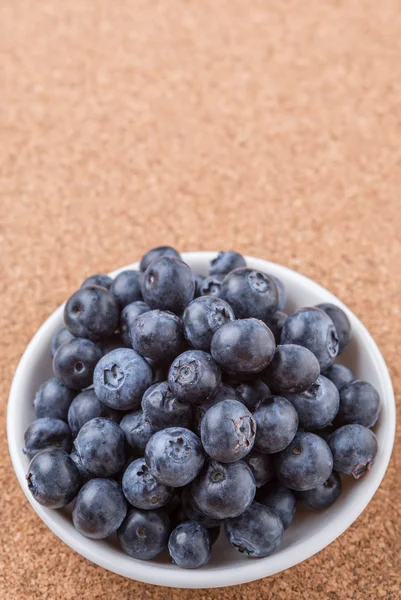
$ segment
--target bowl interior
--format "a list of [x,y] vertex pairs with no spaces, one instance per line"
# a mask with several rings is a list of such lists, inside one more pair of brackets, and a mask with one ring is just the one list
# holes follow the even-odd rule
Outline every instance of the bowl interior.
[[[172,564],[167,555],[162,555],[157,561],[145,562],[132,559],[121,551],[113,538],[106,541],[95,541],[84,538],[74,528],[71,522],[69,509],[54,511],[42,507],[32,499],[25,482],[25,474],[30,460],[22,453],[24,431],[34,418],[33,399],[38,386],[52,375],[50,352],[51,337],[63,326],[63,307],[59,307],[42,326],[31,341],[18,366],[11,389],[8,410],[8,437],[10,452],[14,467],[23,490],[35,510],[47,525],[65,542],[88,559],[116,573],[144,582],[177,587],[215,587],[246,582],[278,572],[302,561],[328,545],[354,521],[367,505],[384,475],[390,456],[394,439],[395,421],[394,398],[390,379],[383,359],[375,343],[361,322],[336,298],[321,286],[301,275],[284,267],[257,258],[247,257],[247,265],[272,274],[282,279],[288,290],[287,312],[291,313],[295,308],[329,301],[340,306],[348,313],[353,329],[353,339],[339,361],[352,369],[356,376],[373,384],[379,392],[382,404],[379,422],[374,430],[379,440],[379,451],[373,468],[362,480],[355,482],[347,477],[343,477],[343,491],[337,502],[325,511],[316,513],[299,509],[293,523],[285,533],[282,544],[272,556],[262,559],[250,560],[228,546],[223,531],[214,549],[210,563],[198,571],[184,571]],[[184,253],[183,257],[197,273],[206,275],[213,252]],[[136,262],[130,268],[139,267]],[[126,267],[111,274],[115,275]]]

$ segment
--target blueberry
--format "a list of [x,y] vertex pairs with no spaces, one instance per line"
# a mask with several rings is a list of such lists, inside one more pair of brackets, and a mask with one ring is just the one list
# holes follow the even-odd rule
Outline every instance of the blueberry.
[[149,357],[157,362],[169,362],[184,350],[184,335],[183,324],[180,318],[170,312],[158,310],[151,310],[137,317],[131,325],[130,332],[131,343],[134,350],[143,356]]
[[201,275],[194,273],[193,273],[195,281],[195,297],[198,297],[202,295],[202,284],[204,280],[204,277]]
[[221,383],[213,394],[208,398],[200,403],[193,405],[193,417],[195,429],[200,435],[200,427],[202,419],[207,410],[219,402],[229,399],[241,401],[239,394],[232,387],[225,384]]
[[245,512],[236,518],[228,519],[225,524],[225,530],[230,544],[240,552],[252,558],[258,558],[268,556],[274,552],[280,544],[283,536],[284,528],[280,518],[277,513],[264,505],[254,501]]
[[299,424],[303,429],[312,431],[322,429],[329,425],[333,420],[337,414],[339,407],[339,392],[333,383],[321,374],[316,380],[308,389],[300,393],[286,394],[286,398],[292,403],[298,414],[299,420]]
[[251,450],[255,441],[256,427],[254,419],[248,409],[240,402],[228,399],[218,403],[211,407],[205,414],[201,423],[201,439],[205,452],[214,459],[224,463],[232,463],[245,457]]
[[183,316],[184,331],[186,339],[196,349],[210,351],[211,342],[214,334],[222,325],[235,319],[234,314],[231,308],[225,301],[213,296],[202,296],[192,301],[185,309]]
[[210,275],[217,275],[215,274],[225,275],[234,270],[241,267],[246,267],[246,262],[243,256],[237,252],[233,251],[218,252],[220,253],[210,262]]
[[271,392],[268,386],[261,380],[257,379],[257,380],[247,382],[243,382],[238,385],[235,390],[238,395],[245,406],[252,412],[253,412],[259,403],[267,397],[271,396]]
[[87,338],[94,341],[104,338],[113,334],[118,324],[119,313],[117,304],[109,290],[99,286],[92,285],[81,288],[70,297],[65,306],[64,313],[64,320],[67,327],[74,336],[80,338]]
[[179,426],[189,428],[192,422],[192,406],[179,401],[170,390],[167,382],[161,382],[153,385],[145,392],[142,401],[142,408],[144,417],[150,424],[153,430],[156,431],[174,426]]
[[288,315],[285,313],[280,311],[276,311],[273,315],[269,316],[265,321],[266,324],[272,332],[275,338],[276,344],[280,344],[281,333],[285,321]]
[[253,318],[250,318],[227,323],[218,329],[213,336],[211,346],[211,353],[213,357],[220,366],[227,371],[239,373],[258,373],[267,367],[273,357],[275,349],[275,343],[273,335],[266,325],[263,322]]
[[142,288],[143,298],[150,308],[170,311],[177,314],[181,314],[184,309],[194,297],[195,289],[195,283],[194,276],[189,266],[181,260],[165,256],[154,260],[148,267],[143,275]]
[[81,286],[82,287],[92,286],[93,285],[103,287],[109,290],[112,284],[112,278],[107,275],[103,274],[96,274],[91,276],[90,276],[84,280]]
[[320,373],[320,368],[318,360],[312,352],[305,347],[293,344],[286,344],[277,346],[272,360],[263,374],[263,377],[271,389],[276,393],[301,392],[307,389],[318,377]]
[[116,302],[121,310],[122,309],[129,304],[136,301],[142,300],[142,292],[141,287],[143,276],[140,271],[132,270],[125,270],[118,274],[113,281],[110,290],[115,299]]
[[253,414],[256,424],[256,430],[255,449],[260,452],[268,454],[282,451],[289,445],[294,438],[296,434],[298,426],[298,416],[296,411],[290,402],[284,398],[279,396],[270,396],[259,403]]
[[295,515],[297,501],[294,492],[278,481],[273,481],[266,486],[263,490],[259,500],[261,504],[263,504],[278,514],[282,522],[285,530],[291,523]]
[[96,394],[101,401],[108,406],[120,410],[138,409],[140,405],[141,399],[143,394],[152,383],[152,370],[146,361],[135,351],[131,349],[125,348],[115,350],[104,356],[97,364],[94,373],[93,381]]
[[204,296],[219,297],[220,293],[221,286],[224,276],[222,275],[216,275],[212,276],[209,276],[203,279],[203,281],[200,287],[200,297]]
[[326,508],[333,504],[340,494],[341,490],[341,480],[337,473],[333,471],[332,473],[326,481],[315,488],[308,490],[297,492],[296,494],[297,500],[310,509],[321,510]]
[[334,469],[338,472],[353,476],[356,480],[360,478],[368,472],[373,464],[378,448],[378,444],[376,436],[370,429],[358,424],[349,424],[343,426],[335,431],[330,437],[328,442],[333,455],[334,465]]
[[340,391],[345,384],[349,383],[355,379],[355,377],[350,369],[343,365],[339,364],[333,364],[327,369],[323,373],[324,376],[334,383],[338,390]]
[[176,358],[171,365],[168,376],[168,383],[173,394],[180,400],[184,402],[193,403],[201,402],[211,396],[217,389],[221,381],[221,372],[217,364],[209,354],[200,350],[190,350],[183,353]]
[[74,444],[75,450],[81,460],[83,467],[92,474],[98,477],[106,477],[118,474],[123,468],[125,461],[125,438],[122,429],[114,422],[104,418],[99,417],[91,420],[84,424],[79,432]]
[[53,447],[60,448],[69,453],[72,447],[72,440],[71,431],[67,423],[59,419],[45,417],[34,420],[26,430],[24,436],[24,445],[23,452],[29,456],[32,457],[44,449]]
[[102,352],[98,346],[89,340],[81,338],[75,338],[59,347],[53,358],[53,370],[55,375],[59,379],[69,388],[79,390],[87,387],[92,384],[95,367],[102,356]]
[[355,423],[368,427],[373,427],[376,423],[378,419],[380,410],[380,398],[378,392],[372,385],[367,382],[359,380],[354,380],[349,383],[341,387],[340,394],[340,407],[335,422],[336,426],[338,426]]
[[281,335],[281,344],[297,344],[306,347],[315,355],[319,362],[322,372],[331,365],[339,350],[339,342],[333,322],[324,311],[315,307],[306,307],[298,310],[287,318],[284,323]]
[[147,252],[142,258],[140,262],[140,267],[139,267],[142,272],[146,271],[151,262],[163,256],[167,256],[172,258],[181,259],[180,254],[173,248],[169,246],[162,246],[151,249]]
[[146,445],[149,440],[152,436],[154,432],[149,422],[145,420],[142,410],[138,410],[138,411],[130,413],[124,416],[120,423],[120,426],[124,433],[127,443],[136,455],[143,455],[145,451]]
[[67,421],[68,411],[70,405],[76,395],[76,391],[70,389],[59,380],[53,377],[44,382],[39,388],[35,395],[34,402],[35,413],[37,418],[47,417],[59,419]]
[[53,358],[58,348],[63,344],[72,340],[74,337],[70,331],[66,328],[63,328],[55,334],[52,338],[51,343],[51,358]]
[[71,451],[70,457],[73,461],[78,469],[80,475],[81,481],[82,484],[93,478],[94,476],[85,469],[79,456],[74,450],[72,453]]
[[135,559],[149,560],[154,558],[162,552],[167,546],[170,529],[169,519],[166,513],[162,509],[150,511],[146,511],[132,508],[118,531],[118,537],[122,550]]
[[155,433],[149,441],[146,447],[145,454],[146,462],[153,476],[160,482],[172,487],[181,487],[188,484],[197,476],[203,465],[204,461],[204,454],[200,439],[190,430],[180,427],[171,427]]
[[147,510],[160,508],[169,502],[173,495],[173,488],[167,486],[157,481],[149,471],[144,458],[140,458],[130,463],[123,475],[122,484],[123,493],[130,504],[137,508]]
[[175,528],[170,535],[168,542],[168,547],[170,555],[174,563],[183,568],[191,569],[198,568],[206,564],[210,560],[211,546],[210,537],[206,528],[197,522],[186,521]]
[[239,516],[249,507],[253,500],[256,492],[255,480],[251,470],[244,461],[225,464],[213,460],[209,460],[193,483],[191,489],[192,497],[196,506],[205,514],[216,519],[224,519]]
[[82,487],[77,497],[73,511],[72,516],[73,523],[78,532],[86,537],[94,539],[103,539],[109,536],[119,528],[125,517],[127,512],[127,505],[123,494],[119,485],[114,480],[108,479],[96,478],[89,481]]
[[254,476],[257,488],[264,486],[268,482],[275,478],[275,469],[273,456],[269,454],[263,454],[253,449],[244,459],[250,468]]
[[78,394],[72,402],[68,412],[68,422],[73,435],[75,438],[83,425],[87,422],[97,417],[104,417],[119,422],[121,415],[116,411],[108,407],[101,402],[96,395],[93,389],[89,389]]
[[227,301],[232,308],[237,319],[252,317],[263,321],[278,310],[279,294],[277,286],[273,278],[266,274],[249,268],[243,267],[235,270],[225,276],[220,288],[220,297]]
[[278,291],[279,296],[278,303],[278,311],[282,311],[285,307],[287,303],[287,291],[284,284],[278,277],[271,275],[270,276],[274,281],[276,284]]
[[299,432],[289,446],[276,456],[276,470],[278,477],[282,483],[291,489],[298,491],[302,491],[315,488],[323,483],[327,480],[331,473],[333,468],[333,457],[329,447],[323,439],[315,434],[307,432]]
[[324,311],[331,319],[333,321],[339,342],[339,347],[338,354],[340,354],[350,342],[352,334],[350,321],[344,311],[339,307],[329,303],[323,303],[316,306]]
[[28,487],[33,496],[38,503],[48,508],[56,509],[61,508],[69,504],[74,498],[78,492],[80,485],[80,475],[78,470],[70,456],[62,449],[53,448],[44,450],[35,455],[30,463],[26,477]]
[[191,486],[187,486],[182,490],[181,500],[182,514],[184,517],[181,522],[186,520],[190,521],[194,521],[200,523],[208,529],[210,528],[214,528],[220,524],[221,520],[210,517],[203,513],[196,505],[193,499],[191,491]]
[[129,304],[124,307],[120,314],[119,330],[122,338],[126,346],[131,347],[131,328],[133,323],[137,317],[146,312],[151,311],[147,304],[142,301],[136,301]]

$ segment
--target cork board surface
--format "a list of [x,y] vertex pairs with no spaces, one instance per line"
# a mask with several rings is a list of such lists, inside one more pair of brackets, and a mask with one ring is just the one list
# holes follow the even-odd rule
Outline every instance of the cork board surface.
[[401,453],[398,443],[383,484],[362,516],[334,543],[314,557],[284,573],[251,584],[219,590],[168,590],[125,580],[86,561],[58,540],[31,510],[20,489],[9,461],[4,427],[7,396],[14,369],[28,341],[47,316],[92,272],[108,271],[137,259],[147,248],[167,242],[182,250],[231,248],[279,262],[318,281],[343,299],[372,332],[388,363],[397,395],[401,390],[399,354],[401,275],[401,4],[395,0],[323,0],[319,2],[252,0],[64,0],[2,0],[0,7],[0,171],[0,299],[1,454],[0,469],[0,598],[7,600],[177,599],[181,600],[400,599]]

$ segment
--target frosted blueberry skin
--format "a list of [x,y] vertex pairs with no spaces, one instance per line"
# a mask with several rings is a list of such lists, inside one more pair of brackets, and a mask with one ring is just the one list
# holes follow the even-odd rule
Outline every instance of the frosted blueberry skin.
[[337,427],[348,424],[356,423],[368,427],[373,427],[376,423],[378,419],[380,411],[380,397],[376,389],[372,385],[367,382],[359,380],[354,380],[349,383],[342,386],[340,392],[340,404],[338,413],[334,423]]
[[35,455],[30,463],[26,477],[28,487],[32,495],[39,504],[48,508],[57,509],[61,508],[69,504],[74,498],[78,492],[81,483],[79,471],[71,458],[64,450],[56,448],[50,448],[42,451]]
[[328,443],[333,456],[334,465],[334,469],[338,472],[353,476],[356,480],[365,475],[371,468],[378,450],[378,444],[376,436],[370,429],[358,424],[349,424],[341,427],[334,432],[330,437]]
[[202,285],[205,278],[203,276],[196,273],[193,273],[195,282],[195,298],[196,298],[202,295]]
[[127,512],[127,504],[120,487],[114,480],[109,479],[95,478],[87,482],[81,489],[76,499],[72,515],[73,524],[77,531],[86,537],[93,539],[103,539],[109,536],[119,528],[125,517]]
[[86,388],[92,384],[94,371],[98,362],[102,357],[102,353],[99,347],[91,341],[83,338],[74,338],[74,339],[61,345],[56,352],[53,358],[53,369],[55,376],[63,382],[68,387],[72,389],[79,390]]
[[325,370],[322,374],[327,378],[334,383],[338,390],[340,391],[343,386],[349,383],[355,379],[355,377],[351,370],[345,366],[340,364],[332,364],[329,368]]
[[298,414],[300,427],[309,431],[316,431],[324,428],[331,424],[335,418],[338,412],[340,404],[340,398],[339,393],[335,385],[328,379],[321,374],[305,391],[291,394],[286,393],[285,397],[289,400],[296,410]]
[[148,511],[132,508],[123,522],[118,531],[118,539],[122,549],[130,556],[137,559],[146,560],[152,559],[159,555],[167,546],[170,530],[170,524],[168,516],[162,509]]
[[244,267],[246,266],[246,262],[244,258],[240,253],[233,251],[222,251],[211,261],[210,266],[210,275],[225,275],[237,268]]
[[301,392],[307,389],[318,377],[320,373],[320,368],[318,360],[312,352],[303,346],[291,344],[277,346],[272,360],[262,375],[263,379],[265,380],[272,391],[282,394],[296,392]]
[[201,402],[210,397],[217,389],[221,382],[221,372],[219,367],[210,354],[200,350],[188,350],[177,357],[173,362],[170,367],[168,375],[168,383],[171,391],[179,400],[193,404]]
[[306,307],[298,310],[286,318],[281,333],[281,344],[294,344],[306,347],[314,354],[319,362],[321,371],[327,369],[333,362],[339,351],[339,342],[336,330],[332,320],[325,312],[316,307]]
[[174,563],[182,568],[191,569],[199,568],[206,564],[210,560],[211,550],[211,542],[209,532],[204,526],[197,522],[186,521],[175,528],[170,535],[168,543],[169,553]]
[[200,439],[191,431],[185,428],[179,427],[171,427],[157,432],[152,436],[147,444],[145,452],[145,459],[152,475],[160,482],[168,486],[175,487],[181,487],[191,482],[199,474],[204,462],[204,453]]
[[259,558],[268,556],[274,552],[280,544],[283,536],[284,528],[280,518],[277,513],[264,505],[254,501],[245,512],[236,518],[227,519],[225,523],[225,530],[230,544],[240,552],[252,558]]
[[255,421],[247,408],[240,402],[228,399],[217,403],[208,410],[203,417],[201,423],[201,439],[205,452],[214,459],[226,463],[234,462],[243,458],[251,451],[255,442],[256,428]]
[[278,481],[272,481],[262,489],[258,501],[277,513],[281,520],[285,530],[290,525],[294,518],[296,509],[297,500],[294,492]]
[[259,403],[253,414],[256,425],[255,449],[260,452],[269,454],[279,452],[285,449],[292,441],[297,433],[298,425],[298,416],[296,411],[290,402],[285,398],[278,396],[270,396]]
[[123,348],[117,349],[104,356],[97,364],[94,373],[93,381],[96,394],[101,401],[108,406],[117,410],[127,410],[138,409],[143,395],[146,390],[152,383],[152,371],[148,363],[133,349]]
[[288,316],[286,313],[278,310],[274,314],[270,316],[264,321],[269,328],[272,332],[274,336],[277,345],[281,344],[280,343],[281,333],[284,323]]
[[196,349],[210,351],[211,342],[214,334],[222,325],[235,319],[234,313],[229,305],[224,301],[213,296],[202,296],[193,300],[185,309],[183,316],[184,331],[187,341]]
[[177,250],[169,246],[161,246],[152,249],[145,253],[140,262],[140,271],[145,272],[151,262],[163,256],[168,256],[172,258],[181,259],[181,257]]
[[257,380],[246,382],[241,383],[234,389],[239,396],[242,403],[252,412],[253,412],[261,401],[268,397],[272,395],[270,390],[266,383],[261,380]]
[[69,454],[72,447],[72,437],[70,428],[66,422],[55,418],[44,417],[35,420],[27,428],[24,435],[24,445],[23,452],[30,457],[34,456],[38,453],[45,449],[56,448],[60,448]]
[[224,519],[239,516],[249,507],[255,497],[256,485],[252,471],[243,460],[225,464],[214,460],[209,460],[191,486],[191,494],[195,504],[204,514],[216,519]]
[[132,348],[138,352],[142,356],[150,358],[158,363],[169,362],[184,350],[184,342],[185,344],[183,324],[180,318],[170,312],[158,310],[151,310],[145,312],[137,317],[132,323],[130,329],[130,336]]
[[218,298],[220,295],[221,284],[225,276],[216,274],[216,275],[205,277],[202,282],[200,286],[200,297],[206,296],[210,296]]
[[220,297],[224,299],[232,308],[237,319],[242,319],[251,317],[262,320],[266,320],[269,316],[274,314],[278,310],[279,296],[279,292],[276,283],[273,278],[266,274],[246,267],[242,267],[230,272],[224,279],[220,288]]
[[113,281],[110,290],[120,310],[129,304],[133,302],[142,300],[142,292],[141,287],[143,275],[140,271],[132,270],[125,270],[118,274]]
[[63,328],[55,334],[52,338],[51,343],[51,348],[50,352],[51,354],[51,358],[53,358],[57,350],[61,345],[74,339],[74,337],[70,331],[66,328]]
[[73,436],[76,437],[78,433],[85,423],[97,417],[105,417],[118,423],[120,421],[122,414],[108,407],[99,400],[93,389],[89,389],[81,392],[75,397],[68,410],[68,422]]
[[82,463],[80,456],[73,450],[70,454],[70,458],[72,459],[78,470],[80,475],[81,480],[81,484],[85,483],[95,477],[85,469]]
[[229,385],[221,383],[213,394],[208,398],[192,406],[193,414],[193,424],[195,432],[200,436],[200,427],[202,419],[207,410],[219,402],[230,399],[241,401],[239,394]]
[[85,279],[81,285],[81,287],[85,287],[94,285],[98,286],[103,287],[109,290],[112,284],[112,278],[107,275],[103,274],[94,274],[96,275],[92,275]]
[[149,440],[155,432],[149,422],[144,417],[142,410],[138,410],[124,416],[120,423],[120,426],[124,433],[127,443],[135,455],[143,456],[145,451],[146,445]]
[[122,489],[125,497],[132,506],[146,510],[152,510],[162,507],[170,501],[174,493],[172,488],[157,481],[150,472],[148,466],[143,458],[139,458],[130,463],[124,473],[122,480]]
[[158,309],[172,312],[178,315],[182,313],[185,307],[193,300],[195,292],[195,281],[193,273],[189,266],[179,259],[163,256],[151,262],[143,275],[142,284],[142,290],[143,298],[147,305],[152,309]]
[[333,471],[329,478],[324,483],[313,489],[299,492],[296,492],[296,496],[299,502],[308,508],[315,510],[322,510],[332,505],[340,495],[341,491],[341,480],[337,473]]
[[67,421],[69,408],[73,400],[76,395],[76,391],[69,388],[59,380],[57,378],[53,377],[44,382],[38,389],[35,395],[34,402],[34,407],[37,418],[47,417],[59,419]]
[[74,447],[81,460],[83,467],[93,475],[99,477],[109,477],[117,474],[123,469],[125,461],[125,437],[123,432],[119,425],[107,419],[98,417],[88,422],[81,428],[74,443]]
[[88,285],[79,289],[70,297],[65,306],[64,313],[64,320],[67,328],[76,338],[86,338],[96,342],[97,341],[112,335],[116,329],[118,324],[119,314],[118,306],[111,292],[103,287],[92,285]]
[[323,439],[315,434],[307,432],[298,432],[294,439],[286,449],[276,455],[276,470],[278,478],[283,484],[291,489],[298,491],[302,491],[314,488],[324,483],[329,477],[333,469],[333,457],[329,447]]
[[215,333],[212,339],[211,348],[211,353],[214,359],[224,370],[236,373],[238,377],[241,374],[255,374],[264,370],[273,358],[275,349],[275,343],[273,334],[263,322],[253,318],[248,318],[228,323],[219,328]]
[[274,457],[270,454],[263,454],[253,449],[244,459],[250,468],[254,476],[257,488],[264,486],[268,482],[274,479],[276,475],[275,472]]
[[346,346],[350,343],[352,335],[351,325],[349,320],[347,316],[343,310],[337,306],[329,303],[323,303],[316,306],[324,311],[331,319],[333,321],[337,334],[339,341],[339,349],[338,354],[342,353]]
[[138,300],[130,303],[125,306],[122,310],[120,314],[119,327],[121,337],[124,343],[128,347],[132,347],[131,336],[131,328],[136,318],[142,314],[151,310],[143,301]]
[[190,428],[192,421],[192,406],[187,403],[180,402],[171,391],[169,387],[168,382],[164,381],[153,385],[146,391],[142,399],[142,407],[144,418],[149,423],[154,432],[170,427],[177,426]]

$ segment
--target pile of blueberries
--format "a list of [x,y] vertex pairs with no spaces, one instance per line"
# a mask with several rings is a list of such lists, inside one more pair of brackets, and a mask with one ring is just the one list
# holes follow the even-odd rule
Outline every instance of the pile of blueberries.
[[236,252],[221,252],[210,264],[210,275],[205,278],[193,272],[172,247],[151,249],[140,261],[140,270],[121,271],[113,280],[106,275],[90,276],[65,304],[65,327],[54,336],[51,346],[54,377],[43,383],[33,399],[37,419],[26,430],[24,451],[31,459],[26,479],[32,495],[41,505],[58,510],[75,500],[72,515],[74,527],[88,538],[103,539],[116,532],[122,549],[133,558],[150,560],[167,548],[173,561],[182,568],[197,568],[207,563],[222,525],[231,545],[250,557],[266,557],[278,547],[299,503],[311,509],[325,509],[335,501],[341,492],[341,473],[359,479],[370,469],[378,449],[377,440],[371,429],[379,417],[380,399],[373,385],[355,378],[349,368],[333,362],[351,340],[351,326],[343,310],[331,304],[302,308],[287,316],[285,287],[276,277],[247,267],[244,258]]

